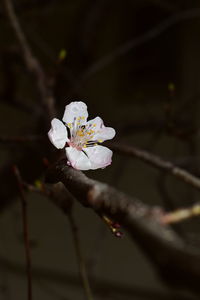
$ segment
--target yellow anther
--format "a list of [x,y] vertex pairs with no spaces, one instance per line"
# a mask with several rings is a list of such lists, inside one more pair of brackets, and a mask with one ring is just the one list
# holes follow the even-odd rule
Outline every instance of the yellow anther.
[[93,124],[93,127],[96,127],[96,124]]
[[83,116],[80,118],[83,120],[86,118]]
[[83,146],[83,148],[86,148],[87,147],[85,143]]
[[81,136],[85,136],[84,135],[82,130],[78,130],[77,133],[77,135],[81,137]]
[[104,141],[102,140],[98,140],[99,143],[102,143]]

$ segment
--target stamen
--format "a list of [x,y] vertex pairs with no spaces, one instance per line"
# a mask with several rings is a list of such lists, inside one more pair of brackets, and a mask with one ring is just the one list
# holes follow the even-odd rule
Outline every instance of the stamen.
[[97,144],[104,141],[98,140],[92,140],[96,132],[95,128],[93,131],[93,127],[97,126],[95,125],[97,124],[87,124],[81,125],[81,124],[80,120],[84,120],[86,118],[82,116],[80,116],[77,118],[75,117],[71,127],[69,124],[70,129],[72,126],[71,137],[71,142],[73,143],[74,147],[83,148],[99,145]]
[[84,135],[83,130],[78,130],[76,133],[78,136],[83,137]]
[[96,144],[97,141],[87,141],[86,144],[88,145],[92,145]]

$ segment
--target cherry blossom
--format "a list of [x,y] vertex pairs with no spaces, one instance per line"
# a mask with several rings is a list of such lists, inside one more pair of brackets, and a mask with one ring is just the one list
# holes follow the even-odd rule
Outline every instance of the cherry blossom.
[[81,170],[85,170],[103,168],[111,164],[112,160],[112,151],[104,146],[100,145],[103,141],[111,139],[115,136],[115,131],[113,128],[104,126],[103,121],[99,116],[87,122],[88,114],[87,110],[87,106],[84,102],[76,101],[66,105],[64,115],[61,122],[59,119],[55,118],[51,121],[51,128],[48,133],[48,136],[51,142],[56,148],[61,149],[65,148],[65,152],[68,160],[68,164],[72,166],[73,168]]

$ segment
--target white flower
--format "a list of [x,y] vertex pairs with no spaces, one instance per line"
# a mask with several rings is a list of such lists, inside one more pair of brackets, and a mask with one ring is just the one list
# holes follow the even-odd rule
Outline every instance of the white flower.
[[106,147],[99,145],[101,143],[106,140],[112,139],[115,135],[115,130],[109,127],[105,127],[101,118],[97,117],[94,119],[87,122],[88,113],[86,104],[80,101],[81,102],[72,102],[66,106],[63,118],[63,122],[56,118],[53,119],[51,123],[51,128],[48,134],[49,139],[56,148],[60,149],[65,148],[67,158],[69,163],[73,168],[81,170],[85,170],[103,168],[111,164],[112,158],[112,151]]

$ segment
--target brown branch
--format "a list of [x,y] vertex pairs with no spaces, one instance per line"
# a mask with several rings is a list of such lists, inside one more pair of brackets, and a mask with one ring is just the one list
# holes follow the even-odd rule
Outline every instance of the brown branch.
[[182,21],[196,18],[200,18],[200,10],[195,8],[195,9],[188,10],[182,11],[173,15],[170,16],[163,21],[156,25],[152,28],[142,35],[134,38],[118,47],[113,51],[103,57],[96,62],[94,62],[92,66],[84,73],[83,78],[84,80],[88,78],[95,73],[96,73],[109,65],[114,61],[127,53],[134,48],[138,47],[156,38],[169,29],[169,28]]
[[5,10],[7,16],[9,20],[18,41],[22,50],[22,54],[27,68],[35,77],[36,79],[36,83],[41,100],[41,101],[43,105],[46,110],[48,118],[52,118],[55,114],[54,109],[54,100],[51,89],[48,86],[46,75],[44,72],[42,67],[38,60],[33,55],[27,40],[24,34],[16,15],[14,10],[13,5],[11,0],[4,0]]
[[41,183],[41,185],[37,187],[23,182],[24,187],[28,190],[34,192],[39,193],[43,195],[48,197],[52,202],[61,208],[68,218],[69,223],[72,234],[75,250],[78,264],[80,277],[85,294],[87,300],[93,300],[92,292],[91,289],[86,269],[85,263],[82,252],[78,233],[78,229],[76,224],[75,219],[72,213],[72,205],[75,199],[73,197],[63,185],[63,184],[59,183],[49,186],[47,186]]
[[117,221],[124,226],[133,238],[141,246],[143,250],[158,269],[165,280],[177,285],[188,287],[199,292],[200,262],[200,255],[198,251],[188,245],[172,230],[162,224],[161,219],[163,213],[161,209],[151,208],[136,199],[130,197],[106,184],[90,179],[81,172],[67,166],[66,160],[61,160],[49,169],[47,175],[46,180],[50,183],[62,182],[70,192],[75,197],[85,206],[92,208],[95,212],[106,215]]
[[137,158],[151,165],[152,166],[169,173],[170,174],[199,190],[200,188],[200,179],[194,175],[184,169],[181,168],[173,164],[172,162],[165,160],[158,156],[150,153],[144,150],[131,146],[124,145],[116,143],[107,143],[111,149],[117,153],[126,155]]
[[18,169],[15,165],[13,169],[17,181],[20,194],[21,203],[22,207],[22,215],[23,225],[24,243],[25,247],[26,263],[26,267],[28,288],[27,292],[28,292],[27,298],[28,300],[32,300],[32,283],[31,264],[31,259],[30,246],[28,228],[27,208],[27,203],[24,192],[22,180]]
[[80,78],[75,84],[70,92],[71,95],[75,91],[77,92],[85,81],[92,77],[92,76],[105,68],[110,65],[116,60],[125,55],[130,51],[147,43],[158,37],[165,32],[170,28],[179,23],[183,21],[198,18],[200,18],[200,9],[194,8],[196,9],[184,10],[175,14],[171,15],[161,22],[153,27],[143,34],[137,37],[131,39],[125,43],[121,45],[95,62],[84,71]]
[[[135,219],[131,221],[138,223],[134,225],[134,231],[136,228],[136,232],[133,232],[131,227],[131,233],[139,242],[143,247],[151,246],[155,249],[152,250],[155,256],[159,253],[157,242],[154,246],[154,241],[157,234],[160,241],[158,241],[162,244],[164,240],[170,247],[174,247],[173,251],[168,252],[168,248],[162,251],[157,263],[157,267],[166,269],[165,263],[167,264],[170,256],[182,254],[184,260],[184,254],[187,258],[188,253],[194,255],[192,259],[190,257],[190,262],[195,260],[198,256],[194,249],[188,247],[185,249],[184,243],[171,231],[166,227],[162,226],[166,221],[170,221],[166,217],[175,215],[178,211],[167,214],[163,214],[158,210],[154,208],[149,208],[137,200],[129,198],[128,196],[124,195],[130,201],[130,205],[135,205]],[[37,187],[23,182],[23,186],[30,191],[42,194],[50,199],[56,205],[63,210],[64,213],[68,216],[71,210],[71,203],[75,200],[61,182],[53,185],[42,185]],[[70,180],[78,179],[77,183],[85,184],[87,186],[91,184],[91,189],[93,184],[97,186],[100,185],[105,187],[106,185],[89,179],[79,172],[69,168],[69,174]],[[73,238],[77,239],[74,234],[77,231],[73,219],[71,224],[73,232]],[[102,288],[98,291],[96,283],[93,279],[93,284],[95,288],[95,291],[102,292]],[[124,295],[129,292],[129,287],[124,287],[123,294]],[[113,289],[118,294],[120,291],[119,284]],[[117,217],[115,210],[110,206],[109,212],[111,211]],[[172,273],[170,279],[172,281],[177,276]],[[50,275],[48,270],[44,275],[51,279]],[[111,291],[113,290],[111,282],[107,286]],[[114,198],[112,206],[116,201],[118,207],[118,198]],[[36,273],[39,277],[44,276],[40,271]],[[68,284],[74,284],[68,276]],[[146,237],[148,238],[144,246],[143,245],[143,241]],[[65,284],[67,275],[63,275]],[[53,170],[50,170],[50,176],[52,179],[52,174]],[[189,267],[187,275],[190,276],[190,269]],[[192,281],[192,288],[194,284],[196,290],[196,284]],[[194,206],[193,211],[196,215],[196,210]],[[163,255],[164,267],[161,258]],[[190,286],[190,280],[186,283]],[[153,236],[152,245],[150,240]],[[63,280],[59,277],[59,282]],[[76,245],[79,249],[80,252],[80,246]],[[199,205],[197,209],[199,214]],[[5,259],[3,259],[3,263],[5,263]],[[180,285],[182,279],[180,277]],[[178,254],[176,252],[178,247]],[[139,233],[139,239],[137,238]],[[158,222],[160,219],[161,223]],[[176,260],[175,256],[173,259]],[[53,279],[55,282],[56,278]],[[110,190],[111,188],[107,186]],[[149,297],[151,296],[147,293]],[[85,181],[85,183],[81,181]],[[199,259],[197,261],[198,264]]]
[[169,224],[176,223],[180,222],[184,220],[191,219],[189,218],[200,216],[200,204],[198,203],[197,203],[192,206],[192,207],[181,209],[176,210],[176,211],[165,214],[161,219],[161,222],[163,222],[163,224]]
[[[95,287],[96,294],[101,295],[103,299],[110,299],[110,297],[116,295],[121,297],[122,300],[125,297],[129,297],[129,299],[133,299],[133,297],[138,297],[139,299],[152,300],[192,300],[190,299],[196,300],[200,298],[183,295],[175,292],[160,291],[156,289],[152,288],[148,286],[144,287],[139,287],[132,284],[126,284],[120,280],[118,282],[108,281],[107,279],[93,278],[92,280]],[[55,271],[55,269],[37,267],[33,267],[32,274],[36,282],[39,280],[42,281],[48,281],[49,284],[60,286],[66,288],[66,286],[72,288],[77,289],[81,288],[81,284],[77,276],[70,272]],[[5,271],[15,275],[21,278],[24,276],[24,269],[22,265],[18,263],[13,262],[5,257],[0,256],[0,264],[1,270],[5,270]]]
[[77,258],[77,260],[79,268],[79,272],[82,283],[84,290],[86,298],[86,299],[91,300],[93,300],[93,297],[89,281],[86,269],[86,267],[85,263],[81,249],[79,236],[78,233],[78,229],[76,225],[74,217],[72,213],[73,212],[70,212],[67,214],[74,242],[75,250]]

